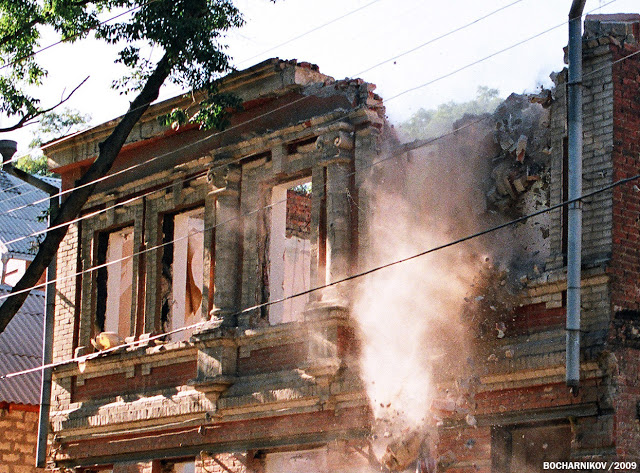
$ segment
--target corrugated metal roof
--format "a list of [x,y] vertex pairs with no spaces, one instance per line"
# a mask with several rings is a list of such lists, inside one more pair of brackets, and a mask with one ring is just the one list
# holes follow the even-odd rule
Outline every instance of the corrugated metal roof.
[[[28,296],[23,306],[0,335],[0,375],[6,374],[40,366],[42,361],[42,341],[45,297],[44,291],[34,290]],[[41,372],[40,371],[7,379],[0,379],[0,401],[21,404],[28,404],[35,405],[39,404],[39,399]],[[0,288],[0,295],[7,294],[11,288],[3,284]]]
[[[47,225],[45,217],[49,205],[47,193],[23,181],[0,170],[0,242],[12,256],[20,259],[33,260],[37,243],[36,237],[29,237],[16,242],[12,241],[45,229]],[[59,179],[38,176],[44,181],[53,185],[60,186]]]

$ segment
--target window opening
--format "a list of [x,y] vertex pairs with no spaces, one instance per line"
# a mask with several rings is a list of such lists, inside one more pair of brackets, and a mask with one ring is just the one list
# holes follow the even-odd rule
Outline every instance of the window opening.
[[533,426],[529,425],[506,427],[495,427],[492,431],[492,471],[498,473],[506,473],[525,472],[530,473],[543,472],[543,462],[552,462],[565,460],[570,457],[572,436],[570,425],[568,424]]
[[132,226],[111,232],[100,234],[98,238],[98,265],[107,265],[98,270],[97,281],[97,323],[99,330],[107,332],[113,332],[123,337],[128,337],[131,333],[133,266],[133,250],[134,230]]
[[[165,216],[163,224],[163,237],[164,247],[162,261],[161,294],[162,294],[161,315],[162,327],[165,332],[200,322],[202,314],[204,239],[204,207],[189,211]],[[170,340],[174,341],[187,340],[194,330],[186,330],[171,335]]]
[[[274,187],[272,191],[271,226],[269,256],[269,292],[271,301],[279,300],[310,289],[310,236],[312,191],[310,178],[303,179]],[[309,297],[305,295],[274,304],[269,307],[269,320],[273,324],[302,320],[302,314]]]
[[195,473],[195,461],[182,461],[178,462],[172,461],[162,461],[160,468],[160,473]]

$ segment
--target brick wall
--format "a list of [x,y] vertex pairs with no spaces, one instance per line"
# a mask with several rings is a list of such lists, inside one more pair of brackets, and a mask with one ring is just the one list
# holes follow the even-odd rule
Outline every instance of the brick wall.
[[310,238],[311,220],[311,193],[306,194],[290,189],[287,190],[286,227],[286,238],[294,236],[305,239]]
[[75,224],[70,226],[66,236],[61,243],[57,255],[57,277],[59,281],[56,284],[55,317],[53,357],[54,361],[71,358],[73,354],[75,329],[75,309],[77,284],[75,275],[77,269],[79,225]]
[[[611,76],[611,63],[612,57],[608,40],[604,37],[601,44],[597,41],[585,47],[583,67],[583,194],[593,191],[612,182],[612,165],[610,154],[613,147],[613,84]],[[583,265],[592,266],[607,259],[611,253],[611,191],[597,194],[583,202],[583,226],[582,245]],[[552,206],[563,201],[563,140],[567,136],[566,113],[566,70],[557,75],[556,81],[555,100],[552,106],[551,123],[552,163],[550,173],[550,197]],[[551,221],[556,223],[550,227],[551,247],[551,256],[547,265],[547,269],[558,269],[564,266],[562,250],[562,210],[551,211]]]
[[[634,191],[633,186],[635,182],[617,187],[613,190],[613,251],[609,272],[612,276],[612,302],[614,306],[629,310],[640,310],[640,252],[638,248],[640,241],[640,192]],[[614,139],[615,147],[612,155],[614,170],[614,181],[638,174],[640,167],[640,136],[638,132],[640,128],[640,75],[638,71],[640,60],[635,56],[616,63],[613,70],[614,76]],[[630,47],[614,48],[614,60],[621,59],[638,50],[638,46]]]
[[436,444],[437,452],[437,460],[440,468],[450,467],[445,470],[449,473],[475,472],[491,472],[491,428],[487,426],[475,428],[463,428],[457,427],[442,429],[439,433],[439,437]]
[[32,409],[28,410],[12,407],[0,410],[0,473],[27,473],[44,472],[44,469],[35,468],[35,460],[37,436],[38,412]]
[[[615,395],[613,401],[615,413],[613,417],[613,428],[616,441],[616,455],[622,459],[640,461],[640,343],[640,192],[634,191],[634,185],[640,185],[638,181],[613,188],[613,252],[608,271],[611,276],[611,302],[613,317],[610,339],[617,361],[617,371],[614,381]],[[625,58],[640,49],[638,44],[632,45],[626,44],[622,47],[612,47],[614,61],[621,60],[613,66],[614,90],[614,149],[612,155],[614,181],[638,174],[640,167],[640,72],[640,59],[636,56]]]

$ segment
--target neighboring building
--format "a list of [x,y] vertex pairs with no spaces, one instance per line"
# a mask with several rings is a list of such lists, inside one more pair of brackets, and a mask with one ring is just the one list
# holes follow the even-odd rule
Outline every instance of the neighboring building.
[[[5,297],[19,279],[34,256],[37,249],[37,237],[30,236],[47,228],[46,212],[49,206],[47,194],[0,169],[0,250],[2,266],[0,285],[0,297]],[[19,473],[43,471],[35,468],[35,452],[37,439],[41,373],[38,371],[0,381],[0,471],[8,473]],[[40,366],[42,362],[42,345],[45,298],[44,288],[32,290],[23,306],[0,335],[0,375],[16,372]],[[58,179],[42,177],[50,184],[59,185]]]
[[[40,398],[41,373],[38,371],[0,381],[0,471],[8,473],[21,473],[43,471],[35,468],[35,457],[38,426],[38,417]],[[16,372],[40,366],[42,362],[42,346],[44,302],[44,291],[33,290],[29,295],[24,305],[0,335],[0,375]],[[3,284],[0,288],[0,297],[8,294],[11,288]]]
[[[39,240],[45,235],[30,236],[47,229],[47,213],[49,206],[49,195],[37,188],[28,184],[7,172],[0,170],[0,266],[2,270],[0,274],[0,284],[14,286],[36,254]],[[54,186],[59,186],[59,179],[41,176],[37,177]]]
[[[160,103],[147,112],[124,147],[112,172],[135,167],[100,183],[84,209],[87,218],[73,225],[59,250],[58,267],[65,278],[57,286],[54,358],[60,362],[91,351],[91,340],[104,331],[141,343],[83,361],[64,363],[55,369],[51,419],[55,463],[87,472],[237,472],[270,473],[379,471],[381,466],[371,445],[372,411],[357,370],[359,343],[349,307],[352,287],[332,287],[290,300],[289,295],[329,283],[366,268],[364,256],[370,246],[372,202],[363,185],[372,165],[381,158],[387,129],[381,99],[361,80],[336,81],[306,63],[273,59],[225,78],[221,89],[237,93],[244,101],[244,110],[233,115],[230,129],[220,134],[189,127],[170,130],[160,127],[155,118],[181,103],[182,98]],[[566,238],[561,210],[536,223],[535,254],[543,257],[511,307],[492,305],[488,295],[476,298],[474,372],[469,383],[439,379],[448,401],[433,403],[442,421],[430,450],[439,471],[543,471],[543,461],[601,459],[640,462],[640,256],[639,247],[640,195],[627,184],[584,201],[582,378],[580,391],[573,397],[564,384]],[[639,15],[587,16],[584,58],[584,193],[638,173],[640,101],[639,55],[640,23]],[[542,101],[548,108],[539,143],[500,140],[507,127],[512,133],[525,119],[506,112],[494,132],[500,149],[518,163],[490,171],[495,184],[487,200],[500,211],[508,211],[539,180],[536,192],[553,205],[565,199],[565,74],[558,74],[555,96]],[[99,142],[114,128],[114,121],[46,145],[45,151],[68,189],[96,156]],[[479,139],[455,149],[467,129],[442,145],[473,159]],[[148,334],[172,331],[203,320],[209,324],[169,334],[161,343],[147,342]],[[78,271],[97,265],[101,269],[71,278]],[[396,163],[411,171],[411,158]],[[534,148],[547,157],[536,162]],[[499,336],[487,336],[496,326]]]

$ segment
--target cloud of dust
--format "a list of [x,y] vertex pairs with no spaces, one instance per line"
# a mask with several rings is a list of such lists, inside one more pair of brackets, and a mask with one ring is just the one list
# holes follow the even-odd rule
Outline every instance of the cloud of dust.
[[[484,258],[486,244],[480,241],[470,241],[378,271],[362,279],[357,288],[353,310],[362,338],[360,368],[376,422],[374,429],[374,448],[379,459],[389,443],[417,430],[426,433],[435,424],[431,404],[438,396],[435,386],[439,378],[455,379],[463,376],[470,351],[470,338],[461,316],[464,300]],[[477,231],[481,214],[486,226],[485,183],[489,171],[487,159],[476,159],[483,154],[482,145],[492,146],[491,129],[471,129],[452,140],[416,150],[375,167],[366,191],[370,199],[372,216],[369,222],[367,266],[372,267],[399,260]]]

